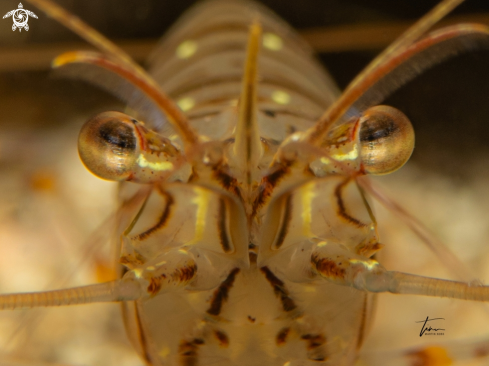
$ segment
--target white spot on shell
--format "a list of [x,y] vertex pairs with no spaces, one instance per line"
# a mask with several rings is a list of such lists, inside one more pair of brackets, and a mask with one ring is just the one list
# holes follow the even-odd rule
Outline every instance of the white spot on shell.
[[177,104],[183,112],[187,111],[191,109],[195,106],[195,101],[193,98],[189,97],[185,97],[177,101]]
[[195,41],[191,40],[186,40],[179,45],[176,50],[176,54],[178,58],[183,59],[187,59],[194,55],[197,50],[197,44]]
[[263,45],[264,47],[273,51],[278,51],[282,49],[283,45],[283,43],[282,38],[277,35],[273,33],[265,33],[263,36]]
[[281,90],[276,90],[272,92],[271,97],[273,101],[279,104],[285,105],[290,103],[291,98],[290,94],[287,93]]

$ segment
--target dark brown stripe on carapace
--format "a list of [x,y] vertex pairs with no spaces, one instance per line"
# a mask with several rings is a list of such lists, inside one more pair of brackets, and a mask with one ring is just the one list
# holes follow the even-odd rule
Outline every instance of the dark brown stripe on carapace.
[[292,164],[292,162],[286,161],[271,173],[263,178],[259,189],[260,189],[259,193],[253,204],[253,211],[252,216],[255,216],[259,209],[266,201],[273,191],[273,190],[279,182],[286,174],[290,173],[290,167]]
[[276,342],[277,346],[280,346],[285,344],[287,340],[288,334],[289,336],[290,328],[288,327],[284,327],[286,328],[282,328],[278,333],[276,337]]
[[312,262],[315,266],[317,270],[322,276],[333,279],[344,279],[346,275],[346,270],[338,265],[334,260],[327,258],[320,258],[315,255],[312,258]]
[[151,296],[155,295],[160,291],[162,286],[162,282],[166,281],[176,283],[187,283],[193,279],[197,271],[197,267],[194,263],[190,263],[189,265],[178,268],[173,272],[169,274],[162,274],[158,276],[152,277],[149,279],[149,283],[147,291]]
[[149,278],[149,284],[147,288],[147,292],[153,296],[159,292],[161,288],[162,284],[161,283],[163,280],[167,278],[168,277],[164,274],[161,275],[156,277]]
[[292,195],[290,194],[286,197],[285,202],[283,208],[283,213],[281,225],[280,229],[278,233],[274,247],[277,249],[281,247],[283,243],[288,232],[288,229],[290,221],[292,217]]
[[218,221],[218,230],[220,242],[222,248],[225,253],[229,253],[232,249],[230,243],[230,241],[227,230],[227,212],[225,199],[221,198],[219,202]]
[[222,307],[223,303],[228,299],[228,294],[234,283],[236,275],[239,273],[240,269],[238,268],[234,268],[227,277],[215,291],[209,309],[207,310],[207,314],[216,316],[220,314]]
[[337,186],[334,193],[337,201],[337,207],[338,205],[337,213],[343,218],[350,223],[353,224],[358,227],[364,227],[368,224],[366,224],[355,218],[349,215],[346,210],[342,196],[343,188],[350,182],[350,178],[341,183],[337,185]]
[[275,295],[280,298],[282,305],[284,311],[289,312],[297,308],[295,303],[289,296],[289,294],[283,282],[275,276],[272,272],[268,267],[265,266],[260,268],[260,270],[265,276],[269,283],[272,285]]
[[306,334],[301,336],[301,339],[306,341],[306,347],[309,351],[321,346],[326,342],[326,338],[323,335],[319,334]]
[[197,266],[194,264],[190,264],[190,265],[179,268],[171,275],[173,279],[179,282],[187,282],[193,279],[197,270]]
[[239,188],[239,184],[236,178],[225,172],[223,166],[219,165],[213,169],[213,176],[221,185],[225,189],[230,192],[234,194],[242,201],[242,197]]
[[220,346],[224,348],[227,348],[229,345],[229,338],[225,332],[218,330],[214,330],[214,335],[218,341]]
[[172,207],[174,203],[173,197],[168,193],[164,191],[160,192],[166,197],[167,201],[165,208],[157,223],[154,226],[140,234],[137,235],[132,238],[134,240],[138,240],[140,241],[145,239],[151,235],[155,232],[165,227],[166,224],[170,216]]
[[181,366],[198,366],[198,347],[204,344],[204,339],[196,338],[191,341],[181,341],[178,348],[178,352],[180,356]]
[[309,360],[321,362],[326,360],[326,357],[324,353],[324,349],[320,347],[326,343],[326,337],[320,334],[306,334],[301,336],[302,340],[306,341],[307,356]]

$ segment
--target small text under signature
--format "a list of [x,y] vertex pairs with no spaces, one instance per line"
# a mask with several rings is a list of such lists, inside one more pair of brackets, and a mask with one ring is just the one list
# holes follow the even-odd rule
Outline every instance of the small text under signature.
[[416,323],[423,323],[423,325],[420,332],[420,337],[422,337],[424,333],[428,331],[428,332],[435,331],[433,332],[439,331],[443,331],[446,329],[440,328],[433,328],[429,325],[426,324],[430,321],[439,320],[444,320],[444,318],[435,318],[429,319],[428,315],[425,320],[421,321],[417,321]]

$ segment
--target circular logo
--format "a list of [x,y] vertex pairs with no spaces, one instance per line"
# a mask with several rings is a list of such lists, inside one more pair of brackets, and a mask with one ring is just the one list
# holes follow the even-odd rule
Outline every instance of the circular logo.
[[26,10],[22,9],[16,9],[13,14],[12,16],[15,27],[22,28],[27,25],[28,19],[28,14]]
[[37,15],[31,11],[24,9],[22,3],[19,3],[18,8],[8,12],[8,13],[3,16],[3,19],[7,18],[12,16],[13,22],[12,29],[14,32],[17,28],[20,32],[24,28],[27,32],[29,29],[28,22],[29,16],[37,19]]

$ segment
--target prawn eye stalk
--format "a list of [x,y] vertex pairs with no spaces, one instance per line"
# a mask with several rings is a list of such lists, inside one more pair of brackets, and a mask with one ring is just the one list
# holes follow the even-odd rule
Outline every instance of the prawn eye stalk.
[[103,179],[117,181],[130,181],[144,183],[156,182],[166,178],[173,171],[175,161],[179,156],[179,152],[168,139],[152,131],[145,128],[144,123],[120,112],[111,111],[102,113],[88,120],[83,126],[80,132],[78,142],[78,149],[80,157],[87,169],[97,176]]
[[391,173],[403,166],[409,159],[413,151],[415,139],[414,130],[410,121],[402,112],[390,106],[381,105],[372,107],[365,111],[360,119],[360,133],[359,138],[361,147],[360,151],[362,167],[366,173],[374,175],[381,175]]

